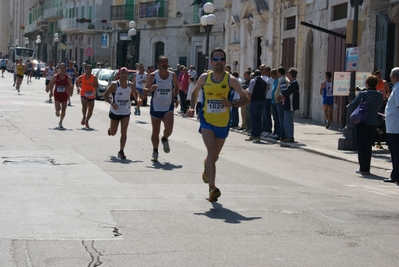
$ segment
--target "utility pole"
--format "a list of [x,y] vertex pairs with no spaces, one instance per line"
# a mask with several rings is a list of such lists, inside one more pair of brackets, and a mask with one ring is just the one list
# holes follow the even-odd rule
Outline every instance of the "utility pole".
[[[349,117],[352,112],[353,112],[353,108],[348,108],[346,114],[346,125],[343,132],[343,137],[340,138],[338,144],[338,150],[346,150],[353,151],[357,149],[354,131],[354,128],[348,125]],[[358,20],[359,6],[361,6],[364,0],[351,0],[349,1],[354,10],[353,28],[352,43],[352,47],[357,47],[358,43],[357,44],[358,32]],[[356,71],[352,71],[350,81],[350,88],[348,98],[348,103],[354,100],[355,96],[356,78]]]

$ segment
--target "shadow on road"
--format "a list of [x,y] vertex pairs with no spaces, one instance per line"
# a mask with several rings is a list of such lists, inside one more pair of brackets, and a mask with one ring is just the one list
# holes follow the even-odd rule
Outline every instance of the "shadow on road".
[[226,208],[224,208],[222,204],[214,202],[212,202],[213,208],[212,207],[209,211],[202,213],[194,213],[194,215],[202,215],[206,216],[211,219],[217,219],[224,220],[224,222],[234,224],[238,224],[242,222],[243,221],[250,221],[258,219],[260,219],[263,217],[246,217],[238,213]]
[[140,163],[144,162],[140,160],[137,160],[133,161],[129,159],[121,159],[114,156],[110,156],[110,160],[108,162],[118,163],[123,164]]
[[147,166],[147,168],[152,168],[157,169],[168,170],[181,169],[182,167],[182,165],[175,165],[168,162],[162,163],[158,161],[154,161],[152,162],[153,166]]

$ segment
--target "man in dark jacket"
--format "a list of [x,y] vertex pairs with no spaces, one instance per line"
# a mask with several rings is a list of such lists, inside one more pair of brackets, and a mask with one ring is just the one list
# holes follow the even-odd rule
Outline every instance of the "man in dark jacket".
[[293,119],[294,111],[299,110],[299,86],[296,80],[297,72],[296,68],[290,68],[288,72],[287,77],[290,81],[290,83],[286,89],[281,91],[281,95],[279,97],[280,100],[283,99],[284,117],[283,121],[286,138],[282,139],[283,142],[294,142],[294,124]]
[[256,76],[250,82],[248,90],[248,95],[250,99],[250,109],[251,127],[252,125],[251,132],[251,136],[245,141],[252,141],[256,143],[260,142],[260,139],[262,127],[262,113],[264,108],[265,102],[265,97],[267,86],[266,82],[261,78],[261,70],[256,70],[254,74]]

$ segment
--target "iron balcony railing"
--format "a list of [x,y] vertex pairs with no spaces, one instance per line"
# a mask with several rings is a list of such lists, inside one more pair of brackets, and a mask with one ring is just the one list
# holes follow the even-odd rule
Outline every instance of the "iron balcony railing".
[[167,18],[168,16],[167,12],[168,10],[168,1],[163,1],[159,0],[159,1],[148,2],[144,3],[140,3],[138,6],[138,18]]

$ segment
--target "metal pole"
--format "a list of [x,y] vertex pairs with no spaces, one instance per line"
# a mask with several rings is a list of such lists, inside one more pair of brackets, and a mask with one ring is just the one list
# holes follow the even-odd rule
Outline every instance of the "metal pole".
[[134,36],[131,36],[131,46],[130,44],[131,54],[130,52],[131,56],[131,60],[130,63],[131,67],[129,67],[133,70],[134,63],[133,62],[133,55],[134,51],[133,46],[134,41],[133,40]]
[[209,50],[209,44],[210,34],[212,26],[210,25],[208,25],[204,28],[206,28],[207,37],[206,42],[206,51],[207,67],[208,71],[210,67],[210,62],[209,55],[210,57]]
[[56,60],[55,63],[54,61],[55,67],[58,62],[58,42],[56,42],[56,47],[55,45],[56,49],[56,52],[55,50],[56,54]]
[[[349,117],[352,112],[353,112],[353,108],[347,108],[345,117],[346,119],[345,123],[346,125],[343,132],[343,137],[339,139],[338,150],[344,150],[353,151],[357,149],[354,128],[348,125]],[[358,18],[359,4],[358,0],[354,0],[354,15],[353,28],[352,43],[352,47],[357,47],[358,27]],[[348,98],[348,104],[356,97],[355,93],[356,81],[356,71],[352,71],[350,81],[350,88]]]

